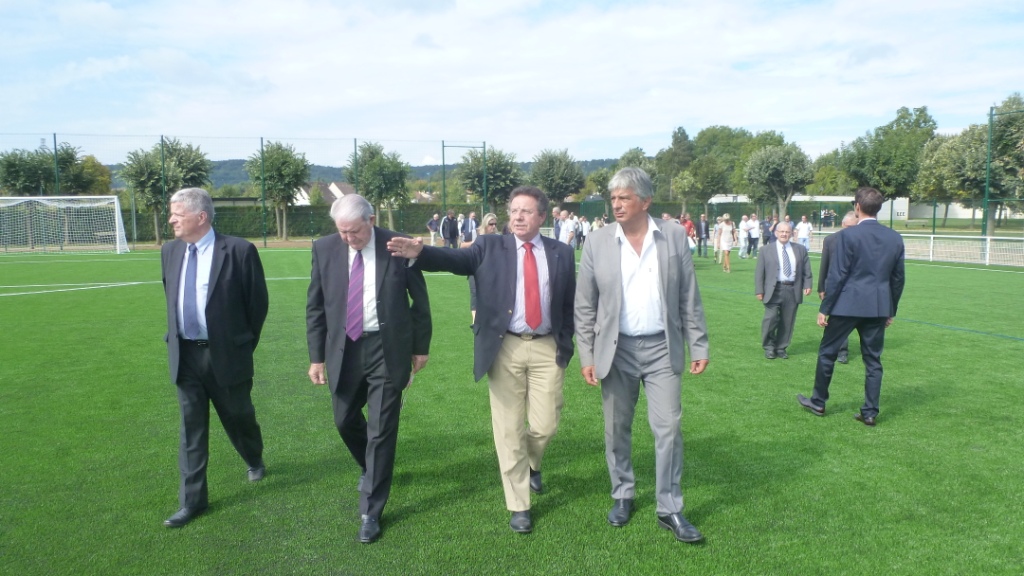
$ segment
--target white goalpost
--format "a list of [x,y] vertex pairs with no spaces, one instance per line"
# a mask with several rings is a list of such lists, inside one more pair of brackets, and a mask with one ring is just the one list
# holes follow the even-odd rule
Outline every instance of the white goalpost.
[[17,252],[110,252],[123,253],[129,251],[118,196],[36,196],[32,197],[0,197],[0,253]]

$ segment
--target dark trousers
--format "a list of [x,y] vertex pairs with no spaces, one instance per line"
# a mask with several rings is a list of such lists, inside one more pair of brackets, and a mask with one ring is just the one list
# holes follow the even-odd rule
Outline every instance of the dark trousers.
[[754,238],[752,235],[748,234],[747,251],[747,255],[752,256],[756,258],[758,254],[758,248],[759,238]]
[[447,247],[456,249],[459,248],[459,243],[458,238],[447,238],[449,239],[445,239],[445,244]]
[[785,350],[791,342],[798,306],[796,295],[797,286],[793,285],[777,283],[769,301],[764,302],[765,312],[762,323],[762,346],[766,351],[779,350]]
[[881,384],[883,372],[881,358],[884,345],[885,325],[887,318],[864,318],[832,315],[828,319],[828,324],[825,328],[819,349],[812,403],[823,408],[829,397],[829,387],[832,377],[836,360],[842,346],[846,343],[852,331],[856,329],[860,338],[861,353],[865,368],[865,400],[861,410],[862,415],[873,417],[878,415]]
[[708,239],[699,237],[697,239],[697,248],[698,256],[702,256],[706,258],[707,256],[707,245]]
[[209,348],[182,340],[180,348],[180,362],[177,392],[181,413],[179,456],[180,486],[179,491],[179,504],[183,507],[204,507],[208,505],[208,493],[206,472],[209,453],[209,409],[211,402],[233,446],[249,467],[259,466],[262,462],[263,442],[260,428],[251,399],[252,380],[225,386],[219,385],[214,378]]
[[[347,340],[340,379],[332,395],[332,406],[336,426],[343,441],[353,457],[365,473],[360,495],[360,514],[379,518],[386,504],[392,485],[402,391],[407,382],[397,382],[389,377],[385,364],[382,340],[378,332],[365,335],[357,341]],[[368,418],[362,412],[365,405]]]

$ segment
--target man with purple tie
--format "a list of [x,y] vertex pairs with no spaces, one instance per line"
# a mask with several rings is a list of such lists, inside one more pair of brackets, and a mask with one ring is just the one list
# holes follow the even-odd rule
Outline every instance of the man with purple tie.
[[314,385],[329,384],[335,423],[343,441],[361,469],[359,508],[362,520],[358,535],[359,542],[371,543],[381,535],[380,517],[388,498],[392,482],[402,391],[411,382],[410,377],[427,364],[432,328],[427,291],[422,273],[403,260],[391,257],[385,245],[398,234],[375,226],[373,207],[360,195],[348,194],[335,201],[330,212],[339,232],[313,242],[311,280],[307,295],[307,341],[311,365],[308,374]]

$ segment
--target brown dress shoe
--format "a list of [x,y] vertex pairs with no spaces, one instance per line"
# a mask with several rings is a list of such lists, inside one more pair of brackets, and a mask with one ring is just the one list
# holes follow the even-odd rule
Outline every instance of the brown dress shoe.
[[871,416],[865,416],[860,413],[854,415],[854,419],[861,422],[867,426],[874,427],[876,423],[875,417]]

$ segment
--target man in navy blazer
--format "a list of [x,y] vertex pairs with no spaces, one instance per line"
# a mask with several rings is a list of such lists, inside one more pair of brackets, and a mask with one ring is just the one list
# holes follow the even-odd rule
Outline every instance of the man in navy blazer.
[[161,249],[162,278],[165,291],[168,331],[166,337],[171,381],[176,384],[181,416],[179,455],[179,510],[164,522],[165,527],[182,527],[208,508],[206,471],[209,452],[209,407],[212,403],[232,444],[248,466],[248,479],[254,482],[262,479],[265,472],[262,435],[251,399],[254,372],[253,357],[268,310],[268,294],[262,265],[256,248],[246,240],[217,233],[213,230],[214,207],[208,192],[198,188],[187,188],[173,194],[170,201],[170,219],[176,238]]
[[330,213],[339,232],[314,241],[306,312],[308,353],[310,359],[309,378],[315,385],[329,384],[336,429],[362,472],[359,483],[361,524],[357,537],[361,543],[371,543],[381,535],[380,519],[392,485],[402,391],[409,385],[411,375],[427,365],[432,329],[428,296],[423,274],[390,256],[385,244],[397,234],[376,226],[372,205],[360,195],[348,194],[334,201]]
[[[564,370],[573,354],[575,273],[574,252],[568,245],[540,235],[540,228],[547,216],[548,198],[539,188],[523,186],[512,191],[509,202],[511,235],[480,235],[468,249],[448,250],[423,247],[419,239],[394,238],[388,246],[398,257],[417,258],[415,266],[430,271],[447,271],[461,275],[475,275],[479,295],[474,330],[474,377],[478,380],[488,374],[493,432],[508,510],[512,512],[509,528],[520,533],[531,532],[530,492],[542,492],[541,463],[546,447],[556,432],[562,406]],[[529,282],[535,282],[538,307],[535,318],[531,321]],[[526,264],[534,259],[535,268]]]
[[823,416],[835,363],[841,346],[855,328],[858,332],[865,369],[865,400],[856,420],[873,427],[879,410],[879,400],[883,370],[881,360],[884,344],[885,329],[892,324],[904,286],[904,242],[899,234],[877,222],[876,216],[884,201],[882,194],[873,188],[861,188],[856,191],[854,203],[858,224],[837,233],[825,287],[825,295],[819,309],[818,324],[825,328],[819,350],[813,395],[810,399],[798,394],[798,402],[815,415]]

